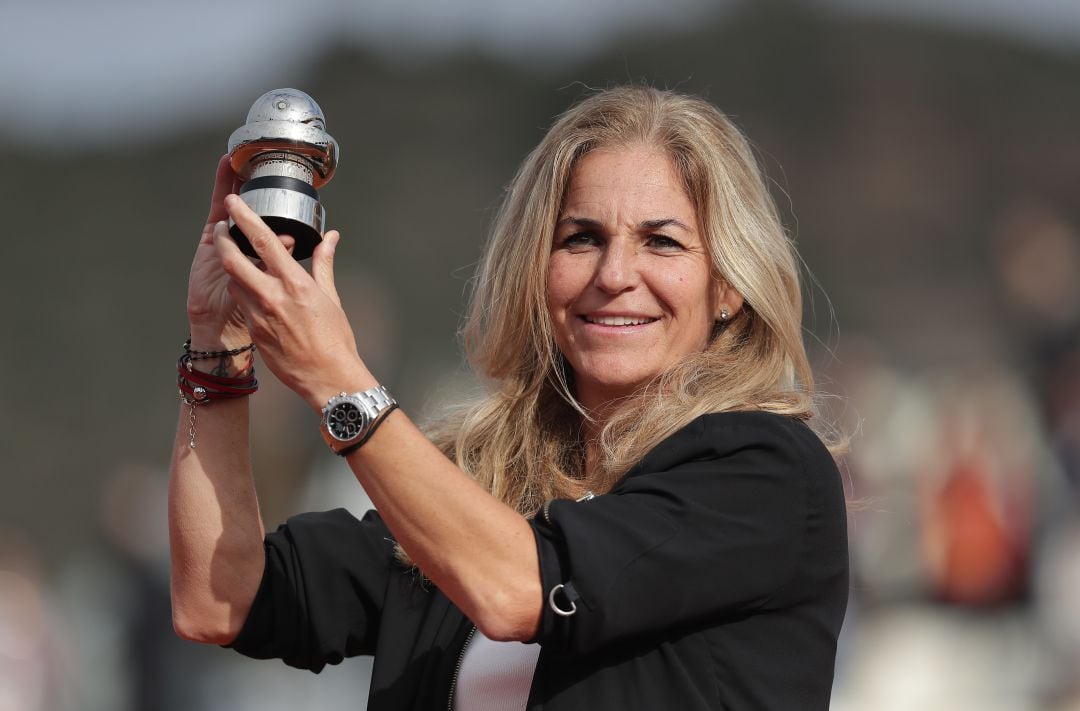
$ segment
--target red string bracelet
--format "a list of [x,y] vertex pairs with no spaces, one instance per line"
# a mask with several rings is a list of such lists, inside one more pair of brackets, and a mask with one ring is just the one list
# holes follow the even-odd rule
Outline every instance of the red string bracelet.
[[190,407],[189,445],[193,450],[196,445],[196,407],[218,399],[227,399],[248,396],[257,391],[258,383],[252,366],[251,372],[239,377],[225,377],[195,370],[192,365],[192,354],[186,351],[177,361],[177,384],[181,401]]

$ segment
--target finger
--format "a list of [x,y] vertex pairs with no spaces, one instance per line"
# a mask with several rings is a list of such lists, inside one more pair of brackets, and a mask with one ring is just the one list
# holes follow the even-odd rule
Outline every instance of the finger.
[[312,257],[312,276],[318,286],[340,306],[340,299],[336,290],[334,272],[334,259],[337,246],[340,240],[340,233],[334,229],[325,234],[321,242],[315,247]]
[[292,255],[295,248],[296,242],[295,238],[287,234],[278,235],[278,238],[289,254]]
[[227,154],[220,158],[217,168],[207,223],[213,223],[226,219],[228,215],[224,205],[224,199],[226,195],[235,192],[239,178],[233,170]]
[[265,356],[266,337],[267,333],[265,314],[256,298],[235,280],[230,280],[225,287],[243,317],[249,333],[251,340]]
[[283,277],[296,269],[303,270],[291,256],[274,231],[239,197],[235,195],[228,195],[225,199],[225,205],[229,215],[245,235],[257,254],[266,264],[270,273]]
[[254,340],[257,329],[252,327],[256,323],[257,311],[257,304],[251,295],[236,280],[231,280],[225,287],[239,308],[241,313],[244,317],[245,323],[249,325],[249,332]]
[[221,221],[214,225],[213,234],[214,245],[218,252],[223,267],[226,273],[245,291],[254,291],[268,287],[269,282],[272,278],[244,254],[229,233],[227,222]]

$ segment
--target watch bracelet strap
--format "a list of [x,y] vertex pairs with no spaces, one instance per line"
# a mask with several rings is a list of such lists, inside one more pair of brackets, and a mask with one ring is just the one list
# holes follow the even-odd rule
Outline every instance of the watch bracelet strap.
[[381,414],[385,415],[391,406],[396,406],[396,400],[390,395],[388,390],[385,385],[381,385],[356,394],[357,397],[367,405],[374,405],[376,412],[388,408]]
[[399,404],[391,399],[389,407],[382,411],[377,419],[372,422],[368,431],[363,438],[341,449],[334,452],[338,456],[345,457],[356,451],[368,441],[391,412],[399,408]]

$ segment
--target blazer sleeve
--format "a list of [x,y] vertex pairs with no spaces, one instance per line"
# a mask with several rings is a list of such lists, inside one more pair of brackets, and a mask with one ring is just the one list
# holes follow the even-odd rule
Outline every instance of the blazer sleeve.
[[265,539],[266,564],[262,581],[240,635],[228,646],[245,655],[259,659],[281,658],[286,664],[318,673],[327,664],[338,664],[346,657],[373,653],[391,568],[396,563],[390,534],[376,512],[372,510],[359,521],[343,508],[327,512],[303,514],[291,518]]
[[[584,653],[614,642],[676,633],[678,629],[717,623],[769,607],[795,579],[809,529],[826,508],[844,524],[843,505],[820,506],[812,478],[824,475],[832,486],[840,479],[831,458],[812,432],[801,422],[765,413],[724,413],[701,417],[654,449],[607,494],[582,502],[555,500],[534,521],[545,601],[537,641],[568,652]],[[846,557],[846,539],[835,543]]]

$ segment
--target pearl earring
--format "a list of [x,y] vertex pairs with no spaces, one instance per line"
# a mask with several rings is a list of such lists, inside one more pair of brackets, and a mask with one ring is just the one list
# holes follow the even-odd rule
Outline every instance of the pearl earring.
[[722,308],[720,315],[720,321],[726,321],[730,317],[730,313],[727,308]]

